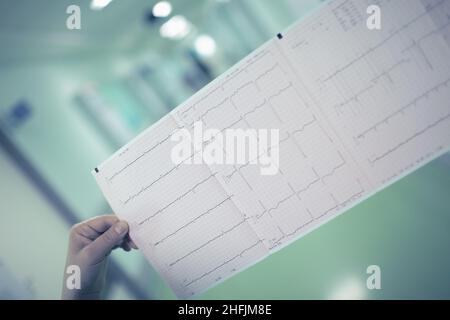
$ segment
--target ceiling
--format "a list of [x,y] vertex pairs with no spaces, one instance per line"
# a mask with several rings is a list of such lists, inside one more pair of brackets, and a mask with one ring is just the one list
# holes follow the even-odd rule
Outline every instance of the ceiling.
[[[133,51],[144,43],[149,43],[156,48],[167,45],[167,41],[160,38],[158,32],[158,28],[145,23],[146,13],[150,12],[156,0],[113,0],[104,10],[96,11],[90,9],[90,0],[0,0],[0,66],[44,59],[90,58],[108,54]],[[214,0],[197,0],[193,1],[171,0],[175,14],[181,13],[187,16],[192,21],[199,21]],[[65,9],[72,4],[79,5],[81,10],[81,30],[69,30],[65,27],[68,16]]]

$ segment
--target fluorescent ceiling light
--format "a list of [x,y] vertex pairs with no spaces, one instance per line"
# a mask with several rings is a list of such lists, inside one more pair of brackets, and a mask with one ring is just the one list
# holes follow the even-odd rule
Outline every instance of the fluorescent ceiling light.
[[176,39],[181,39],[188,35],[192,28],[191,23],[183,16],[179,15],[173,17],[162,25],[160,29],[160,35],[165,38]]
[[160,18],[164,18],[170,15],[172,11],[172,5],[170,4],[171,3],[166,1],[163,1],[156,3],[155,6],[154,5],[152,12],[154,16]]
[[344,280],[340,285],[335,288],[332,288],[331,293],[329,299],[334,300],[362,300],[367,298],[365,292],[365,287],[362,283],[358,278],[350,278]]
[[211,37],[207,35],[200,35],[195,41],[195,49],[198,53],[199,54],[203,56],[212,56],[216,51],[216,44],[215,40]]
[[100,10],[106,7],[112,0],[92,0],[91,3],[90,8],[94,10]]

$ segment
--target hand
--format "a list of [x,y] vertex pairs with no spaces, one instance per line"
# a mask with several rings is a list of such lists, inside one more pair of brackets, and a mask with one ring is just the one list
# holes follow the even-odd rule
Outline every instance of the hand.
[[132,242],[128,235],[128,224],[124,221],[120,221],[115,215],[104,215],[80,223],[73,226],[70,233],[69,245],[65,272],[68,266],[75,265],[80,268],[81,278],[81,284],[80,289],[70,289],[67,287],[66,278],[71,275],[64,272],[64,279],[62,297],[64,299],[99,299],[104,286],[107,263],[107,258],[113,249],[120,247],[126,251],[130,251],[132,248],[137,249],[136,245]]

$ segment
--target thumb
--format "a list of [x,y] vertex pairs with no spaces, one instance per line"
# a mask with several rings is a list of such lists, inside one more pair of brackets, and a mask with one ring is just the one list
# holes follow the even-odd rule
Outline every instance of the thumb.
[[120,243],[127,234],[129,229],[128,224],[124,221],[118,221],[85,248],[86,254],[89,258],[91,264],[97,263],[104,259],[111,251],[114,247]]

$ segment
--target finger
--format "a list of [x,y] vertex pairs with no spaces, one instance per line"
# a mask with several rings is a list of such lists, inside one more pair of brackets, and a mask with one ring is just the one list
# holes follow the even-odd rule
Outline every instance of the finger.
[[129,240],[129,236],[128,235],[126,236],[113,247],[112,250],[114,250],[118,248],[123,248],[123,247],[126,243],[131,249],[131,245],[127,242],[131,241]]
[[98,232],[102,233],[109,229],[111,226],[119,221],[118,217],[114,215],[102,215],[104,216],[100,216],[92,218],[84,222],[87,224]]
[[126,243],[132,248],[137,250],[138,248],[137,246],[133,241],[130,236],[130,234],[128,234],[126,238],[125,237],[124,242],[128,242]]
[[101,234],[111,227],[115,223],[119,220],[115,215],[105,215],[103,216],[95,217],[83,222],[76,225],[72,228],[74,234],[78,234],[87,238],[91,240],[94,240]]
[[130,239],[129,240],[128,238],[127,243],[131,248],[138,250],[138,248],[136,244]]
[[121,246],[122,249],[127,252],[131,251],[131,247],[127,244],[129,243],[124,242]]
[[107,256],[116,245],[120,245],[121,242],[128,233],[128,224],[124,221],[120,221],[114,224],[84,249],[85,253],[89,258],[91,265],[101,261],[106,256]]
[[112,250],[114,250],[120,247],[121,247],[121,246],[123,242],[122,240],[121,242],[120,242],[113,247]]

